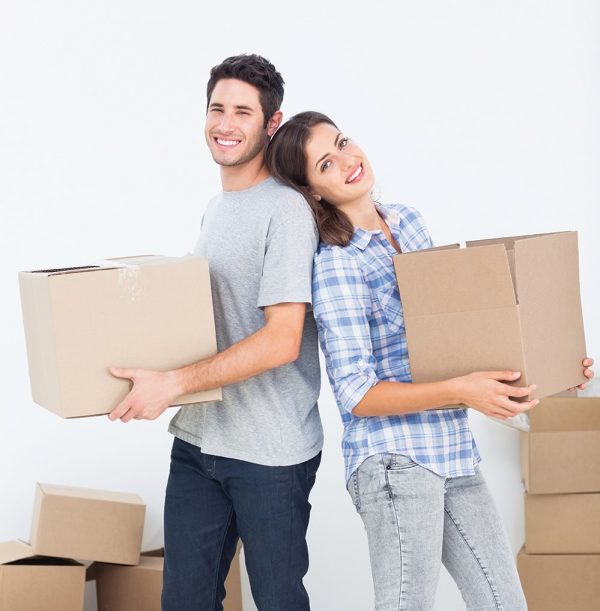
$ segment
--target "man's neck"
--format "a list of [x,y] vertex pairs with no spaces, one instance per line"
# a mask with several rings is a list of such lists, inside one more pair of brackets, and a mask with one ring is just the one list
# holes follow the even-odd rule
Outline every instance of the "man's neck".
[[242,165],[236,166],[221,166],[220,170],[223,191],[241,191],[252,187],[266,180],[270,175],[264,163],[264,155],[259,155]]

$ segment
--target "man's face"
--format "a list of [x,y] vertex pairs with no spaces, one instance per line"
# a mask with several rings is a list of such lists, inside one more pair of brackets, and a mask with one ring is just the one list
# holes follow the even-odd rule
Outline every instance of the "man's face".
[[253,159],[266,148],[269,138],[268,129],[264,127],[264,117],[257,88],[247,83],[236,79],[223,79],[218,81],[212,93],[208,106],[205,128],[205,137],[213,158],[216,163],[222,166],[239,166]]

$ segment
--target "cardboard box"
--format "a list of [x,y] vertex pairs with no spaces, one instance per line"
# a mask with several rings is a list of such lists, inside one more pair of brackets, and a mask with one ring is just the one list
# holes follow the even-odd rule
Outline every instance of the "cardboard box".
[[563,494],[533,495],[525,493],[525,513],[526,551],[530,554],[600,554],[600,494],[593,493],[579,494]]
[[145,514],[145,506],[140,497],[134,494],[43,484],[37,483],[32,525],[31,543],[34,553],[51,556],[68,557],[84,560],[94,560],[135,566],[139,561]]
[[485,370],[511,370],[523,372],[516,386],[537,385],[537,391],[531,396],[541,398],[585,382],[582,361],[586,355],[579,289],[578,248],[576,231],[534,236],[522,236],[467,242],[467,248],[447,247],[411,252],[393,256],[402,302],[413,382],[431,382]]
[[31,547],[20,541],[7,541],[0,544],[0,611],[82,611],[84,603],[85,567],[72,560],[57,558],[47,558],[34,555]]
[[[161,549],[161,553],[151,552],[142,554],[139,566],[127,567],[102,563],[94,563],[98,606],[98,611],[130,611],[134,609],[140,609],[144,611],[161,611],[161,598],[163,571],[163,554]],[[239,554],[239,548],[232,562],[225,586],[227,594],[224,603],[224,611],[242,611]]]
[[523,548],[517,556],[517,565],[522,585],[527,601],[529,611],[598,611],[600,607],[600,555],[528,555]]
[[[208,265],[207,260],[193,256],[176,258],[146,256],[110,260],[103,266],[21,272],[19,278],[32,395],[35,402],[65,418],[105,414],[111,411],[130,390],[130,381],[112,377],[107,368],[111,366],[165,370],[177,368],[215,354],[217,350]],[[222,399],[220,388],[178,398],[177,405]]]
[[530,432],[521,435],[521,456],[522,472],[526,490],[533,494],[600,492],[600,398],[547,398],[529,412]]

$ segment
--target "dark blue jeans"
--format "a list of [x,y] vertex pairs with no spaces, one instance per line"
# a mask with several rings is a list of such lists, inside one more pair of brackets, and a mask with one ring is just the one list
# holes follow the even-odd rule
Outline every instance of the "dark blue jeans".
[[311,505],[308,500],[320,461],[320,454],[301,464],[282,467],[271,467],[243,461],[205,454],[198,447],[176,438],[172,447],[170,473],[166,493],[164,520],[165,538],[165,555],[162,603],[162,611],[222,611],[225,594],[224,584],[239,538],[243,541],[246,566],[255,603],[259,611],[310,611],[309,599],[302,580],[308,569],[308,555],[306,536]]

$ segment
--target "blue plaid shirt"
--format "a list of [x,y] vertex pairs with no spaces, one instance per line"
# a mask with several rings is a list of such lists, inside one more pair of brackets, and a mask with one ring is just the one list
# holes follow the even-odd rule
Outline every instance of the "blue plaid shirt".
[[[480,459],[468,422],[467,410],[459,408],[430,410],[406,415],[358,417],[351,412],[371,387],[381,380],[411,382],[411,376],[401,302],[392,259],[396,252],[382,231],[367,231],[357,227],[350,243],[347,247],[331,246],[322,242],[316,255],[313,276],[313,308],[318,327],[320,344],[325,357],[327,371],[344,426],[342,445],[345,460],[347,480],[365,459],[371,455],[388,452],[406,455],[419,464],[444,477],[471,475]],[[402,252],[432,247],[433,243],[419,213],[414,209],[400,205],[378,206]]]

